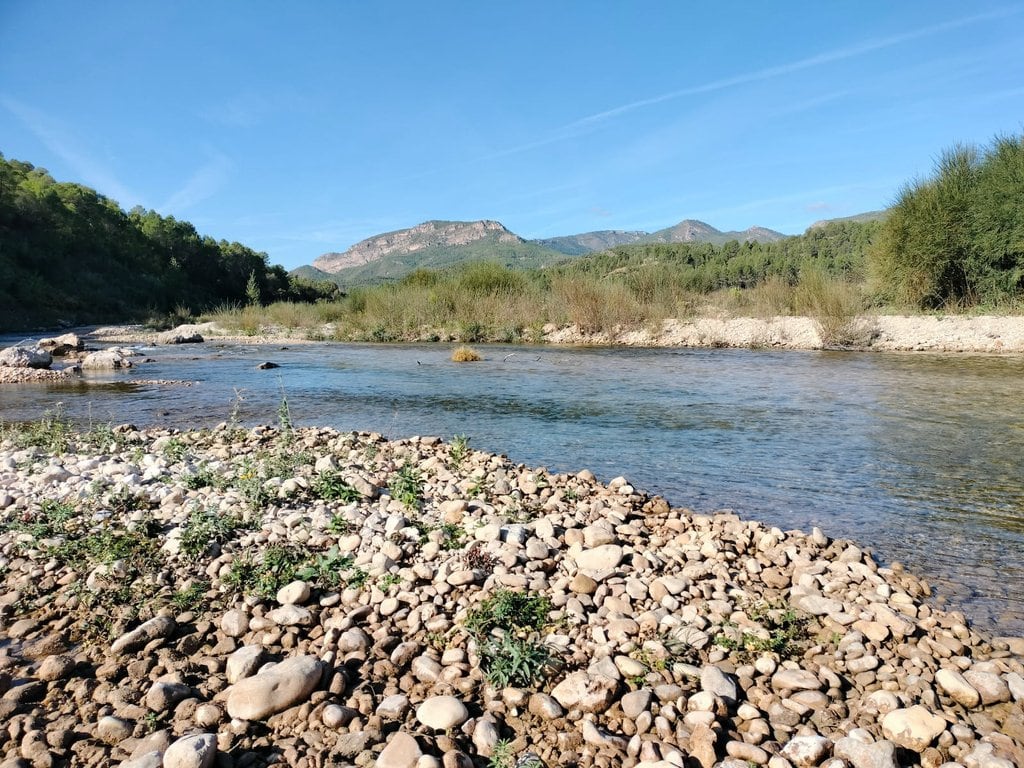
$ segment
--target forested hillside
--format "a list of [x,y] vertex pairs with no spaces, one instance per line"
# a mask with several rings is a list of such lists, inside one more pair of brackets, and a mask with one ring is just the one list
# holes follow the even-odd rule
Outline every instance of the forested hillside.
[[602,253],[586,256],[557,268],[561,273],[572,272],[612,277],[630,283],[644,276],[671,282],[684,290],[705,293],[723,288],[750,288],[769,278],[777,278],[794,285],[804,270],[814,268],[831,277],[852,281],[863,280],[868,250],[881,225],[879,221],[857,222],[843,219],[810,229],[803,235],[767,242],[732,240],[721,245],[706,242],[684,243],[651,243],[618,246]]
[[228,303],[263,303],[279,300],[308,300],[329,294],[332,289],[289,278],[283,267],[269,264],[267,255],[235,242],[218,241],[198,233],[192,224],[139,208],[126,212],[114,201],[81,184],[57,182],[44,170],[25,162],[5,159],[0,153],[0,329],[13,330],[47,325],[154,319],[176,310],[182,314]]

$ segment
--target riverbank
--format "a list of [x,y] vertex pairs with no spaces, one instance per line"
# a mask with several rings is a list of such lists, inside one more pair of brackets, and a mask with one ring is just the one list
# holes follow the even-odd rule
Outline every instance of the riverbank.
[[[860,317],[844,325],[840,332],[823,333],[820,322],[812,318],[783,316],[764,318],[710,316],[687,320],[669,320],[639,328],[624,328],[611,332],[586,332],[575,326],[559,327],[549,325],[540,330],[535,342],[549,345],[716,348],[792,349],[796,350],[837,349],[862,351],[1006,354],[1024,354],[1024,316],[916,316],[876,315]],[[255,334],[241,334],[211,322],[179,326],[173,333],[183,337],[197,335],[207,341],[218,341],[236,344],[312,344],[338,339],[338,330],[330,325],[314,328],[263,327]],[[81,328],[75,332],[87,345],[115,345],[157,346],[163,334],[138,325],[116,325]],[[0,366],[0,384],[74,381],[74,367],[45,369]],[[452,343],[463,341],[457,335],[441,333],[435,329],[425,329],[401,341]]]
[[[615,345],[652,347],[821,349],[833,346],[866,351],[922,351],[952,353],[995,353],[1018,354],[1024,352],[1024,316],[900,315],[868,315],[851,320],[841,334],[844,344],[831,343],[823,336],[819,321],[809,317],[731,317],[725,315],[701,317],[690,320],[666,320],[654,327],[625,328],[611,332],[587,333],[575,326],[544,326],[539,343],[562,345]],[[333,337],[337,329],[329,325],[314,329],[264,328],[252,335],[237,334],[211,323],[183,327],[196,330],[210,338],[239,343],[309,343]],[[107,343],[155,343],[157,333],[145,331],[137,326],[108,326],[95,329],[88,337]],[[458,341],[455,337],[448,338],[434,329],[425,329],[420,335],[403,341]]]
[[622,477],[602,485],[588,471],[558,475],[433,437],[388,441],[374,434],[263,428],[245,431],[223,425],[206,433],[117,428],[76,435],[54,426],[7,433],[0,450],[0,573],[0,719],[8,723],[4,759],[35,765],[264,765],[272,757],[291,766],[507,766],[531,750],[549,766],[812,766],[837,756],[853,766],[929,765],[1008,766],[1024,763],[1024,639],[992,637],[971,628],[965,616],[933,607],[927,584],[898,567],[883,568],[853,542],[772,528],[728,514],[698,515],[643,494]]

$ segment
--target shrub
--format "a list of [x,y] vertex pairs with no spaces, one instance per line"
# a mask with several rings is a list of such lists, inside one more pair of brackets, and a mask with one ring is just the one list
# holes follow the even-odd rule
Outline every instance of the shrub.
[[1017,299],[1024,290],[1024,210],[1019,203],[1024,193],[1024,137],[1001,137],[985,150],[970,146],[958,146],[941,154],[932,177],[907,184],[900,192],[870,256],[871,276],[881,298],[924,308],[959,307]]
[[451,359],[454,362],[460,363],[465,362],[473,362],[482,360],[482,356],[477,351],[470,347],[462,345],[458,347],[452,352]]

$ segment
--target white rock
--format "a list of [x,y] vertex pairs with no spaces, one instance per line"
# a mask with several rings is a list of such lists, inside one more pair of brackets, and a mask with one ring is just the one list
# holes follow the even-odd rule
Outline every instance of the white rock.
[[320,682],[325,666],[316,656],[291,657],[252,677],[245,678],[229,687],[227,695],[227,710],[230,717],[245,720],[261,720],[307,699]]
[[607,544],[589,549],[584,549],[575,554],[573,558],[580,569],[590,571],[606,571],[617,567],[623,559],[624,553],[622,546],[612,544]]
[[735,703],[737,699],[737,691],[736,684],[724,672],[714,665],[706,665],[701,672],[700,681],[702,690],[714,694],[729,703]]
[[310,585],[306,581],[300,580],[295,580],[284,586],[279,589],[276,596],[278,603],[285,605],[300,605],[304,604],[309,600],[311,593]]
[[559,704],[567,709],[578,709],[584,712],[602,712],[608,708],[614,699],[618,686],[618,682],[604,677],[592,677],[587,671],[577,671],[570,674],[551,691],[551,695]]
[[159,638],[165,638],[171,635],[176,629],[176,624],[173,618],[166,616],[158,616],[145,622],[138,627],[120,636],[111,646],[111,651],[116,654],[127,653],[137,651],[153,640]]
[[286,604],[267,612],[266,617],[271,621],[280,626],[307,626],[313,623],[313,616],[310,610],[300,605],[290,604]]
[[951,668],[942,668],[935,675],[935,682],[950,698],[965,707],[970,708],[977,707],[981,700],[980,694],[963,676],[960,672]]
[[823,736],[799,736],[792,739],[781,749],[781,755],[787,759],[795,768],[808,768],[818,765],[827,755],[831,749],[831,741]]
[[232,609],[225,612],[221,618],[220,623],[221,632],[230,637],[237,638],[242,636],[249,630],[249,618],[245,611],[238,609]]
[[235,683],[242,679],[255,675],[261,665],[264,657],[264,650],[262,646],[250,645],[240,647],[229,656],[226,663],[226,677],[229,684]]
[[941,717],[932,713],[920,704],[908,708],[895,710],[884,716],[881,723],[883,736],[898,745],[919,753],[924,751],[946,729],[946,721]]
[[163,761],[163,768],[208,768],[213,765],[217,753],[216,738],[213,734],[197,734],[183,737],[172,743],[164,754]]
[[420,748],[414,737],[402,731],[396,731],[391,737],[387,744],[377,758],[374,768],[415,768],[417,762],[422,755]]
[[429,698],[422,702],[416,710],[416,718],[423,725],[436,730],[445,730],[463,724],[469,717],[469,713],[465,705],[458,699],[452,696],[437,696]]

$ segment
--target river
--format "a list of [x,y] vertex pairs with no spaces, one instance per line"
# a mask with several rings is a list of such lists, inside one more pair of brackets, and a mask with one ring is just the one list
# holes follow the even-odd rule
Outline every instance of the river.
[[[295,424],[378,431],[392,437],[420,434],[469,436],[472,447],[505,454],[517,461],[555,471],[591,470],[604,480],[624,474],[635,486],[698,512],[727,508],[785,529],[818,526],[829,536],[851,538],[871,548],[880,563],[899,561],[931,582],[942,602],[965,611],[975,624],[1002,634],[1024,634],[1024,359],[1016,357],[780,351],[479,346],[484,362],[453,365],[446,345],[341,345],[254,346],[218,343],[141,349],[156,360],[126,371],[94,375],[74,386],[19,385],[0,387],[0,419],[7,422],[36,418],[59,403],[76,422],[206,427],[236,416],[243,423],[275,423],[284,396]],[[188,379],[193,387],[137,383],[144,379]],[[277,370],[256,371],[255,364],[266,360],[281,364]]]

